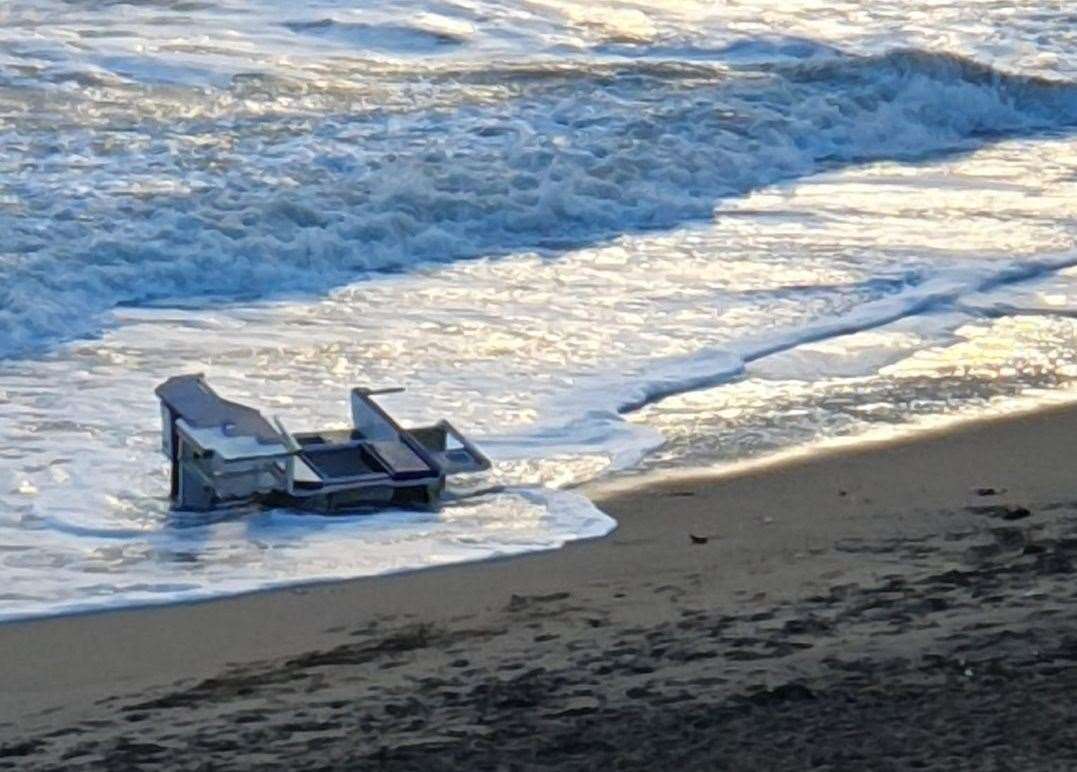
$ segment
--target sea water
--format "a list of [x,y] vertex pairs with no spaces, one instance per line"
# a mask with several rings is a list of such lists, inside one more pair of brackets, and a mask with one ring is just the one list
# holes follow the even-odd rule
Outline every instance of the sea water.
[[[0,7],[0,618],[200,598],[293,583],[376,574],[551,548],[608,532],[616,524],[573,489],[583,482],[643,472],[718,466],[1072,398],[1077,380],[1077,15],[1067,3],[882,3],[504,0],[344,3],[15,1]],[[170,512],[153,386],[177,372],[204,372],[221,394],[281,417],[293,431],[346,425],[349,386],[407,386],[385,406],[411,424],[448,416],[496,461],[490,477],[458,484],[440,511],[327,518],[278,510],[207,516]]]

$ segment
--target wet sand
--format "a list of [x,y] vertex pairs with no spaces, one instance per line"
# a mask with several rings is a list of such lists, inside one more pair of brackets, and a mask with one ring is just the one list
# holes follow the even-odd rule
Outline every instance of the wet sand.
[[532,769],[1077,769],[1077,407],[983,422],[903,442],[866,446],[717,478],[680,479],[598,496],[621,527],[610,537],[546,554],[173,607],[104,613],[0,626],[0,768],[149,768]]

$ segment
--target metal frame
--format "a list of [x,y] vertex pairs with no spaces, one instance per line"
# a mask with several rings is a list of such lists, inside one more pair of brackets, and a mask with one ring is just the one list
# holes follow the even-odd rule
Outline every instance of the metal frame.
[[[162,405],[162,450],[172,463],[170,494],[176,508],[202,511],[256,502],[327,512],[351,511],[388,506],[435,506],[443,490],[447,475],[483,471],[491,464],[478,448],[447,421],[410,430],[400,426],[372,398],[377,395],[397,391],[356,388],[351,391],[353,430],[291,434],[277,418],[272,424],[252,408],[222,399],[199,374],[173,377],[155,389]],[[330,454],[362,471],[352,474],[336,474],[318,462],[318,456]]]

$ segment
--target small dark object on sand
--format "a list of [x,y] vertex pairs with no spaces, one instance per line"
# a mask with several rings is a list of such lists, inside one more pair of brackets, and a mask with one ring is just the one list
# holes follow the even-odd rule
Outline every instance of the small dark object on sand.
[[710,537],[701,536],[697,536],[690,533],[689,535],[691,543],[695,545],[699,545],[708,543]]
[[1031,515],[1031,511],[1024,507],[1016,507],[1012,508],[1008,508],[1006,512],[1002,515],[1004,520],[1016,520],[1023,519]]
[[747,697],[747,701],[759,705],[764,705],[789,702],[796,702],[816,699],[815,693],[808,687],[799,683],[793,682],[782,684],[772,689],[767,689]]
[[847,491],[843,490],[839,490],[837,494],[841,497],[843,497],[847,496]]
[[991,487],[982,487],[974,490],[975,495],[980,496],[992,496],[999,495],[1006,492],[1006,488],[998,489]]

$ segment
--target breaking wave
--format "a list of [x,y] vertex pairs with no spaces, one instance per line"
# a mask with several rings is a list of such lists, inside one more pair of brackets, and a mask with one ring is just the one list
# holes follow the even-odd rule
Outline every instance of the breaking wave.
[[[912,160],[976,147],[997,138],[1070,128],[1077,124],[1077,84],[1003,73],[963,58],[903,50],[877,57],[846,57],[752,66],[647,63],[504,67],[498,71],[460,69],[418,79],[387,68],[357,91],[324,83],[290,84],[256,76],[233,78],[226,88],[116,83],[105,79],[77,94],[40,84],[0,87],[6,129],[0,139],[0,230],[8,235],[0,251],[0,357],[9,357],[99,330],[106,312],[117,305],[211,297],[256,297],[325,290],[373,271],[406,270],[418,264],[593,243],[627,233],[711,218],[717,199],[836,166],[886,159]],[[370,106],[371,93],[398,95]]]

